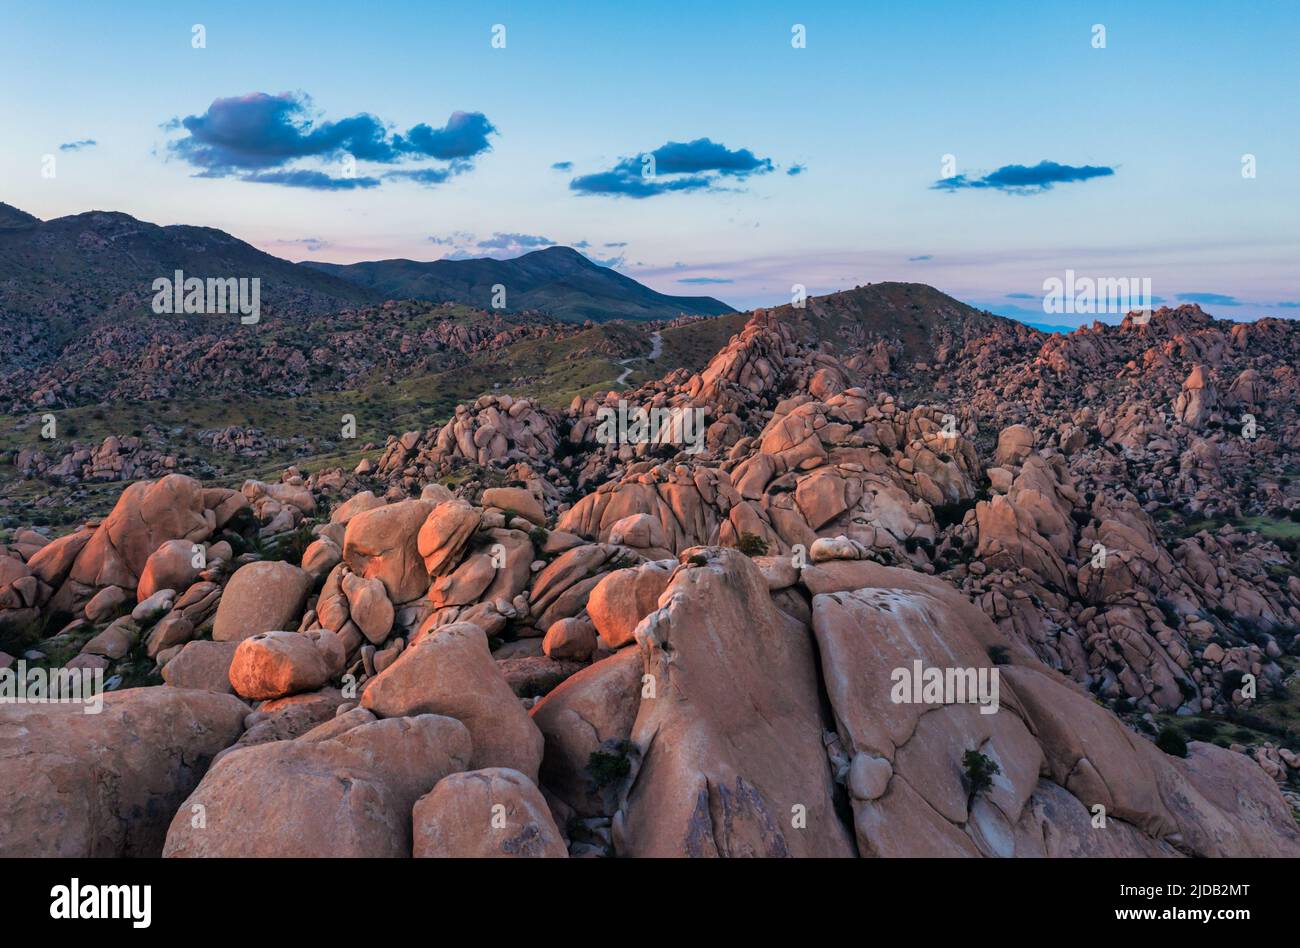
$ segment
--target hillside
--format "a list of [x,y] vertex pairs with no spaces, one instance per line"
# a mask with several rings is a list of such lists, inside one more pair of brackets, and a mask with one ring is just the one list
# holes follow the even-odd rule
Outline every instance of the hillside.
[[350,281],[386,297],[460,302],[485,308],[491,305],[494,285],[506,287],[506,311],[536,310],[566,321],[629,319],[638,320],[671,319],[681,315],[715,315],[733,312],[731,307],[708,296],[668,296],[657,292],[612,269],[595,264],[580,253],[565,246],[534,251],[510,260],[482,259],[421,262],[399,259],[342,265],[308,261],[307,266]]

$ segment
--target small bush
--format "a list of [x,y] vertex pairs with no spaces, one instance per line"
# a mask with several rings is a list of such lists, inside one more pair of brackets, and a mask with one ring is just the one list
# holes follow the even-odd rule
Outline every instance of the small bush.
[[965,780],[968,791],[972,798],[988,790],[992,785],[992,778],[1001,772],[998,764],[990,758],[974,749],[965,752],[962,762],[965,769]]
[[737,543],[737,549],[747,556],[752,557],[766,555],[768,551],[768,543],[757,535],[747,532],[742,532]]
[[1155,742],[1157,747],[1169,755],[1183,758],[1187,757],[1188,752],[1186,740],[1182,733],[1177,729],[1172,727],[1164,727],[1158,734]]
[[597,750],[590,753],[587,768],[588,774],[597,789],[619,782],[630,773],[631,762],[628,756],[628,742],[623,741],[611,748],[612,752]]
[[994,645],[987,648],[987,653],[990,660],[996,665],[1006,665],[1010,664],[1010,654],[1007,646],[999,645]]

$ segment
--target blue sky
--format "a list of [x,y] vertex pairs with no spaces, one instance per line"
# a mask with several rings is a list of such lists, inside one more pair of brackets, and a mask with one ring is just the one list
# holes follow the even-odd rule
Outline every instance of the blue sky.
[[[795,282],[816,294],[891,278],[929,283],[962,299],[1037,321],[1069,321],[1042,314],[1043,281],[1069,270],[1095,277],[1150,277],[1154,294],[1167,302],[1200,297],[1216,316],[1300,315],[1300,261],[1299,4],[1278,2],[828,3],[238,3],[55,3],[0,3],[0,199],[48,219],[93,208],[121,210],[150,221],[216,226],[281,257],[338,261],[518,253],[549,242],[567,243],[667,293],[715,295],[739,307],[786,300]],[[368,186],[289,187],[339,178],[343,152],[362,146],[377,160],[357,160],[355,176]],[[227,148],[248,125],[254,103],[285,119]],[[648,194],[637,170],[650,152],[660,160]],[[791,46],[791,25],[806,26],[806,49]],[[192,24],[206,27],[206,49],[191,47]],[[1256,178],[1241,177],[1243,154],[1255,155]],[[1093,24],[1106,26],[1106,48],[1093,47]],[[42,158],[56,156],[56,177],[41,177]],[[493,25],[505,25],[505,48],[492,48]]]

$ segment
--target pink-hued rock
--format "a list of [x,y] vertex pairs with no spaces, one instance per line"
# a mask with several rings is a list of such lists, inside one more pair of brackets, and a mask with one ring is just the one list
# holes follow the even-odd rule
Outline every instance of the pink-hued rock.
[[510,767],[535,780],[542,757],[543,738],[520,704],[491,657],[485,633],[477,626],[469,623],[456,623],[440,628],[405,650],[392,665],[369,682],[362,695],[361,705],[382,718],[420,714],[445,714],[464,722],[474,741],[473,767]]
[[331,676],[331,662],[314,641],[305,634],[282,630],[256,634],[240,641],[233,658],[229,673],[230,683],[236,693],[245,698],[259,700],[279,698],[305,691],[313,691],[326,683]]
[[213,639],[219,641],[237,641],[259,633],[296,627],[312,583],[311,577],[300,568],[283,561],[260,561],[247,564],[235,572],[222,592],[213,627]]
[[433,508],[431,504],[417,500],[407,500],[367,510],[354,516],[348,521],[343,544],[343,561],[352,572],[365,578],[376,578],[383,584],[390,600],[395,603],[409,602],[426,592],[429,581],[429,572],[425,567],[418,540],[421,529]]
[[617,649],[631,642],[635,628],[644,617],[654,610],[672,574],[672,565],[652,561],[635,568],[619,570],[608,574],[592,589],[587,604],[587,610],[602,642],[608,648]]
[[104,694],[101,714],[86,714],[80,704],[0,704],[0,795],[6,803],[0,809],[0,851],[10,857],[96,857],[157,856],[162,850],[168,820],[200,779],[214,755],[237,739],[248,707],[233,696],[177,688],[144,687]]
[[419,800],[413,810],[413,855],[418,858],[567,858],[568,851],[542,794],[524,774],[505,768],[488,768],[454,774],[439,781],[433,790]]
[[[470,735],[458,721],[434,715],[419,716],[361,724],[329,739],[276,741],[244,749],[217,762],[178,810],[167,833],[164,857],[409,857],[411,853],[411,809],[418,799],[446,776],[466,768],[471,751]],[[192,816],[197,812],[204,817],[200,826]]]

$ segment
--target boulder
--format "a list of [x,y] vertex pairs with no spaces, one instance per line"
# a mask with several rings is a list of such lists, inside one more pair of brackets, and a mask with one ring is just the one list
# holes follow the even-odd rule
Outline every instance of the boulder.
[[568,853],[559,830],[540,791],[525,775],[507,768],[487,768],[454,774],[439,781],[433,790],[419,800],[413,809],[413,855],[418,858],[566,858]]
[[636,568],[617,570],[608,574],[592,589],[587,602],[587,611],[603,644],[610,649],[619,648],[632,642],[634,629],[642,619],[657,607],[659,598],[668,585],[672,572],[672,564],[651,561]]
[[164,857],[403,857],[411,854],[411,809],[417,799],[445,777],[465,768],[472,746],[464,725],[445,717],[422,715],[415,717],[361,724],[327,740],[278,740],[245,749],[218,761],[177,812],[168,829]]
[[237,695],[254,700],[274,699],[305,691],[317,690],[328,681],[331,675],[330,662],[312,639],[302,633],[281,630],[256,634],[240,641],[229,670],[230,683]]
[[493,661],[484,632],[476,625],[461,622],[443,626],[405,650],[396,661],[367,684],[360,704],[382,718],[428,713],[448,715],[464,722],[474,741],[473,768],[510,767],[535,780],[542,756],[543,739]]
[[161,674],[167,684],[177,688],[201,690],[228,694],[233,692],[229,672],[239,642],[216,642],[204,640],[189,642],[163,666]]
[[545,747],[540,774],[541,785],[582,817],[612,816],[621,786],[606,775],[592,773],[591,754],[601,751],[602,745],[620,745],[630,738],[640,701],[643,663],[638,649],[625,649],[592,665],[560,683],[532,708],[530,715],[544,737]]
[[186,590],[198,577],[200,569],[195,563],[195,543],[187,540],[170,540],[160,545],[147,559],[137,587],[137,601],[142,602],[162,589]]
[[310,575],[298,567],[284,561],[260,561],[247,564],[234,572],[222,593],[213,626],[213,639],[217,641],[237,641],[259,633],[297,627],[307,597],[313,584]]
[[354,573],[365,578],[377,578],[383,585],[391,602],[398,603],[408,602],[424,594],[429,584],[429,572],[425,567],[418,540],[426,520],[434,508],[431,504],[417,500],[408,500],[363,511],[348,521],[343,544],[343,562]]
[[153,857],[161,854],[167,823],[182,801],[198,783],[214,755],[237,739],[248,708],[234,696],[170,687],[145,687],[105,693],[101,714],[87,714],[79,704],[0,704],[0,824],[0,851],[10,857]]
[[630,856],[854,856],[853,842],[834,809],[832,774],[824,747],[815,655],[807,630],[773,607],[763,575],[747,556],[729,547],[687,550],[683,555],[705,563],[679,568],[660,600],[664,604],[638,627],[636,635],[647,679],[630,739],[641,757],[613,826],[615,852]]

